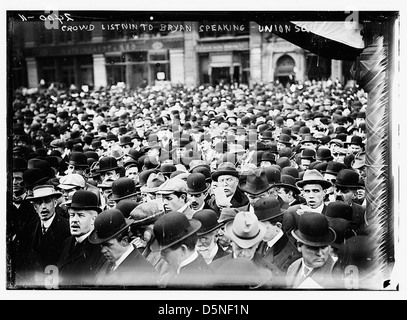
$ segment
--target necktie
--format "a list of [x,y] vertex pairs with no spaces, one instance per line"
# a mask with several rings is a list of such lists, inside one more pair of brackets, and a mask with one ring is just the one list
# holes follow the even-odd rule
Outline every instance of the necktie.
[[47,229],[43,224],[42,226],[42,234],[45,234],[47,230]]
[[304,266],[302,274],[299,282],[297,283],[300,284],[309,276],[311,270],[305,266]]
[[109,274],[114,271],[115,265],[115,263],[114,262],[110,262],[108,268],[107,273]]

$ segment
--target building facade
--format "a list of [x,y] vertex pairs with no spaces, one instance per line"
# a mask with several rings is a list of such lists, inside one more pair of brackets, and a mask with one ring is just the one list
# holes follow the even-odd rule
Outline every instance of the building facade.
[[[196,21],[143,23],[104,21],[67,23],[54,29],[47,29],[42,22],[30,22],[14,28],[16,39],[20,39],[11,52],[19,52],[19,64],[13,65],[12,71],[17,73],[13,82],[14,86],[36,87],[42,79],[47,83],[57,83],[67,87],[73,84],[78,87],[85,84],[92,88],[106,87],[123,81],[129,89],[149,85],[162,81],[190,86],[205,84],[231,83],[236,82],[251,85],[278,80],[284,83],[294,80],[314,79],[319,80],[330,78],[344,82],[350,78],[348,70],[353,62],[323,59],[269,32],[261,32],[255,22],[243,23],[200,22]],[[21,50],[16,49],[17,44],[21,46]]]

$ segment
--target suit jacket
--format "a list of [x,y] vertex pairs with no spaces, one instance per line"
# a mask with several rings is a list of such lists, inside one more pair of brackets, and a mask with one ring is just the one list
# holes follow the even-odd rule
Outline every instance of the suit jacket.
[[263,241],[260,244],[257,250],[258,253],[261,258],[273,264],[285,275],[289,266],[296,260],[301,257],[301,253],[298,251],[296,246],[285,233],[283,235],[271,248],[267,249],[268,247],[267,242]]
[[41,222],[39,218],[33,223],[29,226],[28,230],[30,237],[32,240],[32,247],[38,254],[40,258],[42,269],[49,265],[57,265],[59,259],[62,251],[64,242],[70,235],[70,229],[68,220],[59,215],[60,214],[55,213],[55,216],[51,224],[47,230],[44,234],[42,233]]
[[94,286],[95,282],[95,278],[97,273],[106,260],[105,256],[101,252],[100,246],[96,244],[91,244],[87,237],[80,243],[74,246],[76,240],[74,236],[70,236],[65,242],[58,265],[59,270],[60,286],[69,288]]
[[144,258],[138,249],[134,247],[133,250],[125,259],[114,271],[110,271],[111,263],[107,260],[100,269],[96,277],[95,284],[98,286],[109,286],[113,287],[118,286],[129,286],[152,287],[157,287],[158,273],[154,268],[153,265]]
[[352,201],[351,205],[353,214],[352,215],[352,220],[351,225],[352,229],[359,235],[362,235],[367,234],[367,225],[366,216],[365,218],[366,211],[364,207]]
[[[231,199],[230,203],[232,208],[237,208],[248,205],[249,204],[249,200],[245,194],[238,188],[237,188],[235,193]],[[213,194],[211,198],[208,202],[209,207],[212,209],[217,213],[218,217],[220,217],[220,210],[216,203],[215,197]]]
[[[330,255],[326,262],[322,267],[314,269],[312,271],[308,277],[315,281],[316,283],[324,288],[335,288],[335,284],[332,275],[332,270],[335,263]],[[290,288],[297,288],[300,284],[302,259],[300,258],[293,262],[289,267],[287,271],[286,277],[287,287]]]

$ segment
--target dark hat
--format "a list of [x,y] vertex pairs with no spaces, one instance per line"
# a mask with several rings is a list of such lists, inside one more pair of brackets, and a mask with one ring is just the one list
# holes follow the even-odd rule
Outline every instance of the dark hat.
[[148,169],[140,172],[139,177],[139,185],[142,186],[146,184],[150,175],[153,173],[156,173],[161,172],[157,169]]
[[118,201],[115,207],[115,209],[116,209],[120,210],[125,218],[129,218],[130,216],[130,214],[134,208],[140,204],[140,203],[130,199],[125,199]]
[[275,163],[276,162],[276,158],[274,154],[275,153],[268,152],[270,151],[265,151],[262,155],[260,161],[268,161],[272,163]]
[[285,167],[290,167],[291,165],[291,160],[289,158],[285,157],[281,157],[276,160],[276,164],[279,165],[282,170]]
[[372,245],[372,239],[371,235],[357,235],[349,238],[340,246],[338,254],[341,258],[341,260],[337,262],[344,266],[353,265],[357,267],[359,271],[359,274],[365,273],[371,271],[373,266],[375,266],[375,258],[377,258],[377,254],[374,245]]
[[[285,147],[283,148],[278,151],[277,151],[280,157],[284,157],[291,158],[293,154],[293,153],[292,149],[288,147]],[[275,153],[274,151],[273,153]]]
[[211,182],[212,178],[210,166],[205,164],[201,164],[199,165],[198,165],[189,170],[190,173],[202,173],[205,177],[208,182]]
[[337,176],[337,175],[342,169],[346,169],[347,168],[345,164],[343,163],[338,162],[334,161],[329,161],[327,167],[326,166],[326,170],[322,171],[323,174],[329,174]]
[[364,147],[365,143],[364,145],[362,137],[358,136],[354,136],[356,135],[352,136],[350,142],[346,142],[345,145],[348,146],[353,144],[356,145],[363,147]]
[[102,144],[100,140],[96,140],[94,139],[91,144],[92,149],[95,150],[99,148],[103,148]]
[[132,147],[135,144],[132,141],[132,137],[128,135],[122,135],[124,136],[120,136],[119,141],[119,145],[122,146],[128,145]]
[[204,235],[218,229],[223,225],[218,222],[218,217],[215,211],[211,209],[205,209],[198,211],[193,215],[193,219],[195,219],[201,222],[201,228],[197,231],[198,236]]
[[118,135],[113,134],[112,132],[108,132],[106,137],[106,141],[114,141],[118,142],[119,140],[117,136]]
[[259,221],[269,221],[281,216],[285,213],[281,211],[281,207],[279,202],[275,197],[271,196],[267,197],[265,197],[258,200],[253,204],[254,212],[257,217]]
[[297,168],[293,167],[289,166],[291,167],[285,167],[281,169],[281,175],[289,175],[293,177],[297,180],[299,179],[299,172]]
[[298,133],[301,136],[309,135],[310,133],[311,132],[309,127],[304,125],[300,127]]
[[310,143],[320,144],[320,141],[316,139],[316,138],[310,135],[305,135],[307,136],[304,136],[302,140],[299,142],[302,144],[311,142]]
[[279,142],[286,145],[286,146],[290,146],[292,145],[291,141],[292,137],[290,135],[286,134],[280,134],[278,142]]
[[341,201],[333,201],[335,202],[330,202],[327,206],[326,210],[325,215],[328,219],[333,218],[340,218],[344,219],[348,221],[353,221],[353,211],[351,206]]
[[69,159],[67,163],[68,165],[72,165],[76,167],[84,167],[84,168],[88,167],[87,156],[82,152],[72,152],[69,157]]
[[102,211],[102,210],[98,205],[99,200],[96,194],[90,191],[86,190],[78,190],[73,194],[71,202],[66,204],[67,207],[74,209],[79,209],[94,210],[98,212],[98,213]]
[[110,209],[99,213],[95,220],[94,225],[94,229],[89,236],[89,242],[93,244],[100,244],[105,242],[113,238],[134,223],[134,220],[130,219],[126,219],[120,210],[116,209]]
[[313,164],[312,168],[310,163],[309,169],[315,169],[320,172],[324,171],[327,167],[328,166],[328,162],[322,162],[318,160],[314,162],[315,164],[311,163]]
[[14,172],[20,171],[23,172],[28,169],[27,165],[27,161],[25,159],[19,158],[15,158],[15,156],[12,160],[13,173]]
[[336,237],[335,231],[329,227],[329,223],[327,218],[323,215],[319,213],[313,212],[306,212],[299,216],[298,225],[298,229],[292,230],[291,233],[294,238],[299,242],[303,243],[310,246],[319,247],[325,246],[331,244],[335,241]]
[[236,215],[239,211],[237,208],[224,208],[221,212],[221,213],[218,219],[218,223],[222,225],[222,226],[228,222],[233,220]]
[[269,190],[274,185],[270,183],[269,182],[265,171],[257,169],[254,173],[254,174],[247,176],[247,178],[243,181],[239,182],[239,187],[242,191],[253,195],[257,195]]
[[34,200],[42,198],[53,197],[56,199],[63,195],[62,194],[62,193],[55,190],[54,186],[52,185],[41,185],[33,188],[33,195],[31,196],[27,196],[27,200]]
[[267,167],[258,169],[263,171],[266,173],[267,179],[270,184],[275,184],[279,182],[280,182],[281,174],[281,173],[280,169],[276,166],[269,166],[271,167]]
[[212,173],[212,180],[217,181],[218,177],[222,175],[230,175],[239,178],[239,173],[236,168],[236,167],[233,163],[229,162],[223,162],[219,164],[215,172]]
[[150,173],[147,180],[145,184],[141,186],[140,190],[141,192],[152,193],[156,192],[164,182],[170,179],[161,172],[160,171],[156,172]]
[[333,160],[333,157],[331,153],[331,150],[327,148],[318,148],[316,155],[316,160],[323,161],[329,161]]
[[314,149],[306,148],[304,149],[303,149],[300,155],[300,158],[303,159],[315,160],[316,154],[316,153]]
[[201,222],[197,220],[193,219],[188,219],[183,213],[172,211],[160,217],[154,224],[153,230],[155,238],[154,242],[151,245],[151,251],[160,251],[170,247],[175,244],[181,241],[195,233],[201,228]]
[[112,190],[108,197],[109,200],[115,201],[119,201],[130,197],[136,195],[136,185],[133,179],[125,177],[121,177],[116,180],[112,182],[111,190]]
[[301,180],[296,183],[297,187],[302,188],[307,184],[317,184],[321,185],[323,189],[326,189],[332,186],[332,185],[329,181],[325,180],[323,176],[320,172],[315,169],[309,169],[305,171],[303,176]]
[[274,140],[273,136],[273,132],[270,130],[266,130],[262,132],[262,139],[265,140]]
[[23,173],[23,181],[24,187],[29,189],[35,186],[46,182],[49,178],[44,171],[38,168],[32,168],[25,170]]
[[350,188],[359,188],[364,186],[359,182],[359,174],[353,170],[351,169],[341,169],[336,177],[335,186],[339,187]]
[[177,169],[175,165],[173,164],[162,164],[159,168],[159,169],[163,174],[163,175],[168,177],[168,179],[173,171],[174,173]]
[[282,174],[279,183],[275,184],[275,187],[280,187],[285,188],[291,190],[296,194],[300,194],[300,190],[296,187],[296,178],[293,177],[293,176],[286,174]]
[[117,160],[115,157],[109,156],[105,156],[107,157],[102,157],[99,161],[99,166],[98,173],[103,173],[108,171],[115,170],[120,168],[118,165]]
[[187,180],[187,192],[190,194],[198,194],[207,191],[210,187],[210,183],[208,183],[205,176],[201,173],[192,173],[188,175]]
[[334,247],[334,248],[339,249],[339,247],[343,244],[346,239],[351,237],[355,235],[354,231],[352,230],[350,222],[344,219],[340,218],[330,218],[332,219],[328,219],[328,223],[330,228],[331,228],[335,231],[336,237],[335,241],[330,245]]

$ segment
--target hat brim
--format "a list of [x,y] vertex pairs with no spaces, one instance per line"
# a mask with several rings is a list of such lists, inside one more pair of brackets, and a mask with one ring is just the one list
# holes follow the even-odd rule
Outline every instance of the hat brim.
[[328,229],[329,231],[327,235],[323,238],[316,241],[311,240],[307,239],[305,235],[300,231],[298,229],[294,230],[291,231],[292,236],[299,242],[300,242],[309,246],[313,246],[318,247],[326,246],[331,244],[335,242],[336,236],[335,232],[330,226]]
[[337,183],[335,183],[336,188],[337,187],[346,188],[352,188],[356,189],[356,188],[358,189],[364,187],[364,185],[362,184],[352,185],[348,185]]
[[163,246],[162,246],[158,243],[157,239],[154,240],[150,247],[152,251],[156,252],[164,250],[183,240],[193,234],[197,232],[201,227],[201,222],[197,220],[191,219],[189,220],[190,224],[190,225],[187,230],[187,233],[178,239],[174,240],[174,241]]
[[90,210],[94,210],[98,212],[99,214],[102,210],[102,208],[95,206],[80,206],[73,204],[72,205],[72,201],[65,203],[66,207],[73,209],[79,210],[81,209]]
[[109,195],[107,197],[108,200],[115,201],[120,201],[120,200],[129,198],[133,196],[137,195],[137,192],[134,193],[120,197],[115,197],[114,199],[113,194],[114,193],[109,193]]
[[102,173],[115,170],[122,168],[118,166],[110,168],[102,169],[97,170],[97,173],[100,173],[98,174]]
[[197,232],[198,236],[200,236],[205,235],[222,227],[223,225],[224,224],[217,222],[219,223],[215,226],[209,229],[202,232]]
[[95,229],[92,232],[89,236],[89,242],[93,244],[100,244],[105,242],[113,238],[117,235],[123,231],[127,228],[131,226],[134,222],[134,220],[126,218],[125,217],[126,225],[124,226],[113,234],[108,237],[104,238],[99,238]]
[[279,183],[277,184],[275,184],[274,187],[282,187],[290,190],[296,193],[296,194],[300,194],[301,192],[298,188],[294,186],[289,184]]
[[38,196],[36,197],[32,196],[30,197],[29,195],[26,199],[31,201],[37,199],[52,197],[58,198],[62,196],[62,193],[60,192],[56,192],[48,195]]
[[206,186],[205,189],[197,191],[196,190],[192,190],[187,188],[187,193],[192,195],[197,194],[199,194],[207,191],[207,189],[208,191],[211,185],[210,183],[206,182]]
[[136,220],[130,216],[129,218],[134,220],[134,223],[131,225],[134,226],[143,226],[152,224],[160,217],[166,213],[164,211],[160,211],[152,215],[139,220]]
[[237,171],[214,171],[211,176],[213,181],[217,181],[218,177],[222,175],[229,175],[233,176],[237,178],[239,178],[239,172]]
[[310,184],[318,184],[322,186],[324,188],[322,189],[327,189],[332,186],[334,186],[329,181],[323,180],[301,180],[296,183],[296,184],[298,188],[303,188],[305,185]]
[[233,231],[233,221],[231,221],[226,224],[225,229],[225,234],[240,247],[245,249],[251,247],[257,243],[259,243],[264,237],[266,233],[267,229],[266,225],[263,222],[259,221],[259,232],[254,238],[248,239],[244,239],[237,236]]
[[252,195],[258,195],[271,189],[275,185],[270,185],[266,188],[258,190],[254,190],[246,187],[246,183],[241,183],[243,184],[239,184],[239,189],[244,192],[248,193]]

